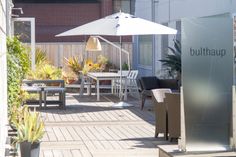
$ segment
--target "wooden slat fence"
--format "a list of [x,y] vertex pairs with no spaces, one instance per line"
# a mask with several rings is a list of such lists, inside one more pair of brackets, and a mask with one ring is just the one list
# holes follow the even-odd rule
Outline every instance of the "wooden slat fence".
[[[85,43],[81,42],[77,42],[79,43],[36,43],[36,47],[41,49],[45,51],[47,56],[47,57],[52,64],[58,67],[62,67],[63,69],[67,69],[64,58],[69,58],[74,56],[78,57],[81,62],[85,58],[87,58],[91,59],[96,62],[96,59],[99,54],[106,56],[112,64],[113,64],[117,67],[119,67],[119,50],[116,48],[106,43],[102,42],[101,43],[102,47],[102,51],[100,52],[86,52],[85,49]],[[122,43],[122,48],[130,52],[130,61],[132,64],[132,43],[130,42],[125,42],[127,43]],[[122,56],[122,63],[126,62],[127,64],[127,55],[123,53]],[[118,43],[114,43],[117,44],[118,46]]]

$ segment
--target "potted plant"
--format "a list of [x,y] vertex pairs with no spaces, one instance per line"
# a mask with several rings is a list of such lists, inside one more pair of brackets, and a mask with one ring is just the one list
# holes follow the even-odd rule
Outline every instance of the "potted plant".
[[79,75],[81,70],[82,70],[82,67],[80,63],[78,58],[76,57],[72,57],[68,59],[66,58],[64,58],[68,67],[77,75]]
[[44,124],[40,117],[39,113],[34,110],[33,112],[29,111],[29,109],[27,108],[25,108],[23,114],[22,119],[20,119],[18,123],[16,125],[17,131],[17,135],[15,139],[15,143],[16,141],[20,146],[21,157],[39,157],[40,144],[40,140],[43,136],[45,132],[44,129]]
[[181,44],[178,40],[174,39],[174,48],[170,47],[167,48],[169,49],[171,53],[167,54],[164,59],[158,61],[161,61],[163,65],[167,67],[169,71],[169,74],[173,75],[171,76],[176,76],[176,79],[180,80],[181,72]]

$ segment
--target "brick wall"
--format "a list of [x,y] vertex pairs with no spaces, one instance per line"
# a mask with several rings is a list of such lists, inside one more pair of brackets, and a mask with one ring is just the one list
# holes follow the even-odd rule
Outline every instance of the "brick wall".
[[101,17],[104,17],[113,13],[113,4],[112,0],[102,0],[101,3]]
[[[84,24],[103,17],[109,15],[113,13],[113,4],[112,0],[103,0],[98,3],[16,3],[15,6],[16,8],[19,7],[23,9],[24,13],[23,15],[20,15],[20,17],[35,17],[36,27],[35,26],[36,39],[36,43],[41,42],[81,42],[87,40],[88,36],[77,36],[59,37],[55,37],[55,35],[61,33],[65,31]],[[119,37],[110,37],[106,36],[107,39],[111,41],[119,41]],[[131,37],[123,37],[122,42],[131,42]]]
[[15,4],[15,7],[20,7],[23,9],[24,13],[23,15],[20,15],[20,17],[35,17],[36,25],[36,42],[64,42],[83,41],[85,37],[62,37],[64,38],[55,37],[55,35],[70,29],[89,22],[100,18],[101,17],[100,12],[100,4],[98,3],[85,3],[63,4],[32,4],[28,3],[22,4],[24,3],[20,4]]

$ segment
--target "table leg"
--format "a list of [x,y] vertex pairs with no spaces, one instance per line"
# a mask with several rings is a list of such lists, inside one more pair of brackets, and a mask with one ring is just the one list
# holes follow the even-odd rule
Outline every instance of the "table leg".
[[100,95],[99,84],[99,80],[97,80],[97,101],[100,101]]
[[125,85],[124,98],[125,102],[127,99],[127,79],[123,79],[125,80]]
[[84,78],[84,74],[82,77],[80,88],[80,96],[82,96],[84,91],[84,80],[85,82]]
[[114,94],[114,87],[113,89],[114,85],[114,80],[115,79],[111,80],[111,93]]
[[40,92],[39,90],[39,104],[41,110],[42,107],[42,91],[43,93],[42,89]]

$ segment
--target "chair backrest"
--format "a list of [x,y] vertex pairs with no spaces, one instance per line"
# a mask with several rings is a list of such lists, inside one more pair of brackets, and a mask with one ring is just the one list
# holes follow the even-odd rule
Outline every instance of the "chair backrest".
[[122,75],[125,76],[127,76],[128,78],[128,76],[130,72],[131,71],[126,70],[122,70],[121,72],[120,69],[117,73],[120,75],[122,71]]
[[173,90],[179,90],[179,87],[178,80],[174,79],[159,79],[159,84],[160,88],[169,88]]
[[138,70],[131,70],[128,75],[127,78],[128,79],[135,79],[135,81],[138,75]]
[[166,93],[172,93],[171,89],[167,88],[162,88],[158,89],[153,89],[152,91],[153,95],[157,101],[158,102],[164,102],[165,94]]
[[140,82],[143,89],[146,90],[150,90],[154,89],[159,88],[159,82],[157,77],[155,76],[144,76],[140,78]]

